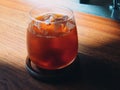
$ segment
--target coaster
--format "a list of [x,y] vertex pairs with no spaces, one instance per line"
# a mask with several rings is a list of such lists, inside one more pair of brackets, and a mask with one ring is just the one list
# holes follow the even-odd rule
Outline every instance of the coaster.
[[62,69],[54,70],[48,70],[40,68],[39,68],[34,64],[32,62],[29,58],[30,57],[27,57],[26,62],[26,68],[29,74],[33,77],[38,80],[50,82],[56,82],[70,80],[77,78],[79,75],[80,70],[79,72],[80,68],[79,70],[79,57],[77,56],[75,61],[70,65]]

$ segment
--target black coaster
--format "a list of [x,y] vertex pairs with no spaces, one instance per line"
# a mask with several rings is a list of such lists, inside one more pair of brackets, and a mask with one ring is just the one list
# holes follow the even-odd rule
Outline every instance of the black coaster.
[[76,79],[79,75],[80,70],[79,67],[79,57],[77,56],[75,61],[70,65],[69,66],[62,69],[56,70],[47,70],[40,68],[38,68],[35,64],[34,65],[28,57],[27,56],[26,63],[26,68],[28,72],[30,75],[38,80],[46,81],[49,82],[53,82],[66,81]]

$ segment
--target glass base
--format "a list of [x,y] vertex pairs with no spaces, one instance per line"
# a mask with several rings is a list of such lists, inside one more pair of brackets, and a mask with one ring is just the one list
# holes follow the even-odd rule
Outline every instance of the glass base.
[[79,56],[77,56],[74,62],[70,65],[62,69],[52,70],[47,70],[40,68],[39,68],[34,64],[32,62],[29,58],[28,56],[26,59],[26,69],[31,76],[38,80],[44,81],[47,82],[57,82],[61,81],[59,82],[64,81],[64,82],[67,81],[72,80],[72,81],[78,78],[79,76],[80,78],[80,67],[79,63],[80,65],[79,60]]

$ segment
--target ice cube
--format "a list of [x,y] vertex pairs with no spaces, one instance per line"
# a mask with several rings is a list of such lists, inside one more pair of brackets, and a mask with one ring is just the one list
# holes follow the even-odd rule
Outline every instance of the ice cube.
[[57,17],[55,14],[49,13],[45,15],[44,14],[42,21],[45,21],[46,24],[51,24],[49,23],[54,22]]
[[43,16],[42,21],[45,21],[49,19],[50,18],[50,14],[46,14],[44,15]]
[[68,15],[67,17],[66,15],[62,17],[64,20],[68,20]]
[[64,29],[65,28],[68,17],[69,16],[58,15],[57,19],[56,17],[54,22],[55,26],[55,32],[62,32]]
[[70,30],[74,28],[75,26],[75,24],[73,22],[69,21],[66,23],[66,27]]
[[53,22],[54,23],[60,22],[64,22],[64,21],[68,20],[68,16],[59,14],[49,13],[44,15],[43,16],[42,21],[45,21],[46,24],[49,24]]
[[40,28],[40,22],[34,22],[34,26],[36,26],[39,30]]
[[68,18],[68,16],[61,16],[56,18],[55,18],[54,22],[63,22],[67,20]]
[[57,17],[55,14],[51,14],[50,18],[48,19],[52,22],[54,22]]

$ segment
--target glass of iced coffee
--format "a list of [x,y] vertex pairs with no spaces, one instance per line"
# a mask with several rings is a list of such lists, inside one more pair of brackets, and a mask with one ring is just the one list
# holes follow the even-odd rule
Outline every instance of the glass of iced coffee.
[[28,27],[27,32],[27,44],[28,56],[32,62],[33,63],[38,67],[43,69],[50,70],[55,70],[64,68],[71,64],[75,59],[77,55],[78,47],[78,42],[77,31],[73,13],[74,12],[70,9],[65,7],[59,6],[53,6],[49,5],[51,6],[40,6],[35,8],[30,11],[30,18],[31,20]]

